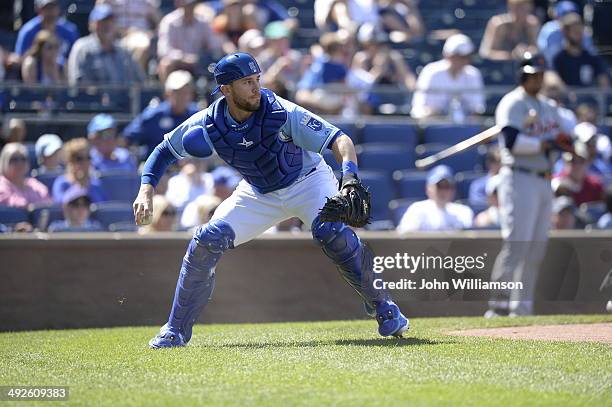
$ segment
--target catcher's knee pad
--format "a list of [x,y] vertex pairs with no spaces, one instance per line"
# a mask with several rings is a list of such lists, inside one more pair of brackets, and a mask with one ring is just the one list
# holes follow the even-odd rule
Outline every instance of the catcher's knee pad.
[[171,329],[175,329],[184,335],[186,343],[191,338],[192,327],[200,313],[212,295],[215,282],[215,267],[224,251],[233,247],[235,233],[227,222],[216,220],[199,227],[194,234],[183,260],[168,325]]
[[324,252],[336,265],[341,275],[371,307],[375,307],[375,302],[385,301],[389,297],[384,290],[375,289],[373,285],[374,274],[373,269],[373,253],[367,246],[363,244],[353,230],[340,222],[323,222],[317,217],[314,221],[312,227],[312,235]]

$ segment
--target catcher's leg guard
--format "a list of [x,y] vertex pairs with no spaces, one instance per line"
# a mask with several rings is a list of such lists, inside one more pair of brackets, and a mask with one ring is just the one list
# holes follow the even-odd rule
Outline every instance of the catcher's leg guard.
[[312,223],[312,235],[324,252],[336,265],[341,275],[357,292],[363,299],[368,309],[375,310],[378,304],[389,299],[388,293],[384,290],[374,288],[373,254],[369,248],[363,244],[353,230],[339,222],[321,222],[318,216]]
[[215,267],[224,251],[234,247],[235,234],[230,225],[222,220],[214,220],[198,228],[195,232],[183,260],[171,311],[167,325],[169,329],[182,334],[186,343],[190,340],[192,333],[192,326],[212,295],[215,283]]

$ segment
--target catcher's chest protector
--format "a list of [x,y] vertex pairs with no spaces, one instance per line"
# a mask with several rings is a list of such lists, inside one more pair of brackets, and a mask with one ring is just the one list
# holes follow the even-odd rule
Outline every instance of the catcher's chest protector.
[[206,127],[207,133],[218,155],[227,163],[234,168],[260,193],[266,193],[287,187],[295,181],[302,169],[302,149],[291,142],[282,142],[279,137],[279,129],[287,122],[287,112],[276,99],[274,93],[266,89],[262,89],[261,103],[260,108],[243,126],[232,128],[228,123],[225,117],[226,101],[224,97],[214,102],[210,112],[206,119]]

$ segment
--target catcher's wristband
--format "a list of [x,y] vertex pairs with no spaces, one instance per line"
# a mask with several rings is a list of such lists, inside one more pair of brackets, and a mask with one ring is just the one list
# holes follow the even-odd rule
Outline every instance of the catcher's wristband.
[[342,166],[342,174],[344,178],[346,176],[350,173],[354,175],[356,177],[358,177],[358,168],[356,163],[352,161],[348,160],[349,161],[343,161]]

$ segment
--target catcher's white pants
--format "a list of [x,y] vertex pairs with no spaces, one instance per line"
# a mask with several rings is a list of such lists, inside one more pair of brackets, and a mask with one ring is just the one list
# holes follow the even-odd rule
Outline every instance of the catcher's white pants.
[[327,197],[332,197],[338,193],[338,182],[329,166],[322,159],[314,171],[299,178],[292,184],[285,188],[264,194],[258,192],[244,180],[239,183],[235,191],[216,210],[211,220],[222,220],[229,223],[236,235],[234,242],[235,247],[256,237],[278,223],[292,217],[298,217],[308,229],[325,203]]

